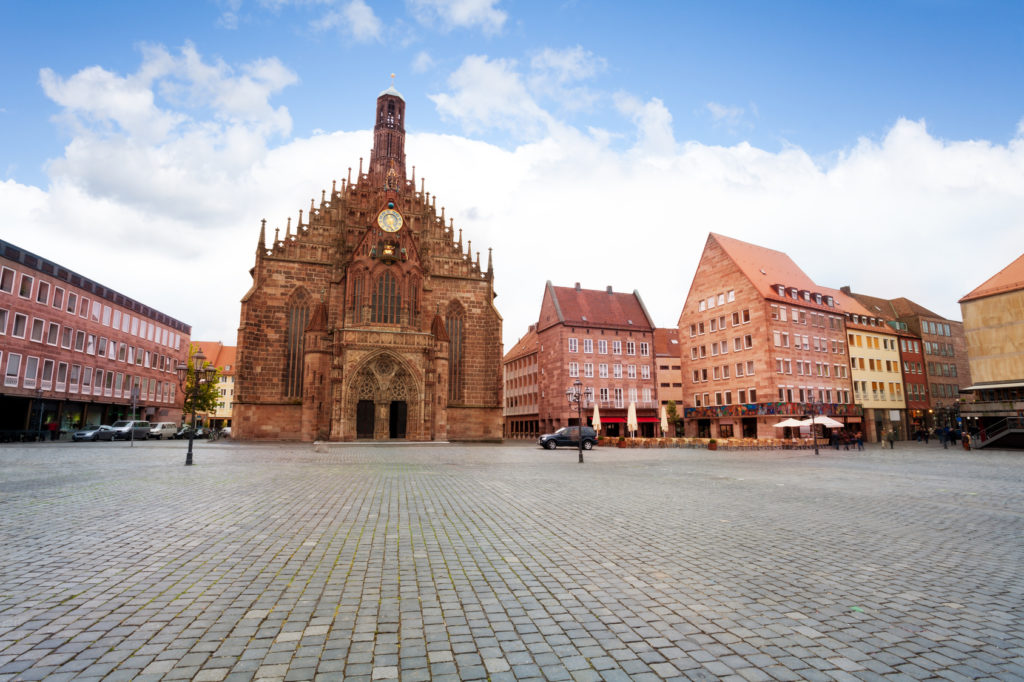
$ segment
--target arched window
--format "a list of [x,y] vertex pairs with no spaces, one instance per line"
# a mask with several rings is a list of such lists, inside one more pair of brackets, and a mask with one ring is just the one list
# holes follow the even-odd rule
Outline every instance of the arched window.
[[449,356],[448,360],[449,378],[449,402],[457,402],[463,400],[463,371],[464,349],[464,310],[457,302],[453,302],[448,308],[446,318],[446,330],[449,337]]
[[376,281],[372,295],[371,308],[371,319],[373,323],[397,324],[399,320],[399,311],[401,303],[401,294],[396,279],[390,271],[385,271]]
[[286,310],[286,328],[285,396],[290,397],[301,397],[303,386],[304,333],[309,320],[309,297],[305,289],[299,288],[290,296]]

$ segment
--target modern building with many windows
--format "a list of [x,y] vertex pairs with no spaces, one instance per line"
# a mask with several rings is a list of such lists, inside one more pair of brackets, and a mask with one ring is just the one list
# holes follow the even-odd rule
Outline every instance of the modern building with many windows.
[[133,416],[150,421],[180,421],[182,402],[175,370],[178,362],[184,362],[189,344],[190,326],[51,261],[0,240],[0,362],[4,381],[0,391],[0,437],[15,439],[37,436],[41,430],[47,438],[57,439],[84,425],[106,423]]
[[830,291],[814,283],[785,253],[712,233],[708,238],[679,319],[679,333],[685,401],[685,429],[687,437],[777,437],[783,434],[773,426],[786,417],[805,417],[812,413],[830,416],[855,428],[861,421],[861,409],[854,404],[846,350],[845,310]]
[[525,334],[503,357],[504,437],[515,439],[535,439],[540,435],[538,418],[539,402],[539,343],[535,324],[531,324]]

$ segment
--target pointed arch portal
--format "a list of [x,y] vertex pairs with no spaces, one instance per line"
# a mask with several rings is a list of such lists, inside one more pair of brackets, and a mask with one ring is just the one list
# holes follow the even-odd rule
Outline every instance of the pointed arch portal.
[[354,436],[359,439],[385,440],[390,439],[404,439],[412,430],[411,426],[419,411],[417,400],[419,393],[415,379],[405,365],[387,354],[380,354],[364,363],[356,373],[352,383],[345,418],[356,427]]

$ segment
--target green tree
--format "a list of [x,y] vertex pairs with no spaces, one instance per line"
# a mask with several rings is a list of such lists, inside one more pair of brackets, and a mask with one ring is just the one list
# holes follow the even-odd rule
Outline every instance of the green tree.
[[667,402],[666,411],[666,415],[668,422],[674,426],[675,430],[675,434],[679,435],[682,431],[682,419],[678,413],[675,401],[671,400]]
[[[198,390],[194,390],[197,380],[197,372],[193,362],[195,354],[198,348],[195,344],[191,344],[189,351],[185,384],[184,414],[191,415],[193,410],[193,402],[197,413],[212,412],[216,409],[220,398],[217,386],[220,373],[219,369],[215,369],[211,379],[207,380],[201,372],[198,381]],[[210,366],[209,362],[204,362],[204,366],[197,368],[201,370]]]

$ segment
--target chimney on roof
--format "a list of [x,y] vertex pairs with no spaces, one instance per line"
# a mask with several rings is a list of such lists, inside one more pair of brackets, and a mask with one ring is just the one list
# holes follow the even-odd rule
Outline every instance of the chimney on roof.
[[532,332],[535,331],[536,327],[536,324],[530,324],[528,328],[528,332]]
[[612,286],[610,285],[609,284],[606,288],[606,292],[609,294],[613,293]]
[[580,282],[576,282],[575,285],[575,289],[577,292],[581,290],[581,286]]
[[851,295],[851,288],[849,285],[845,285],[840,288],[841,292],[847,295]]

